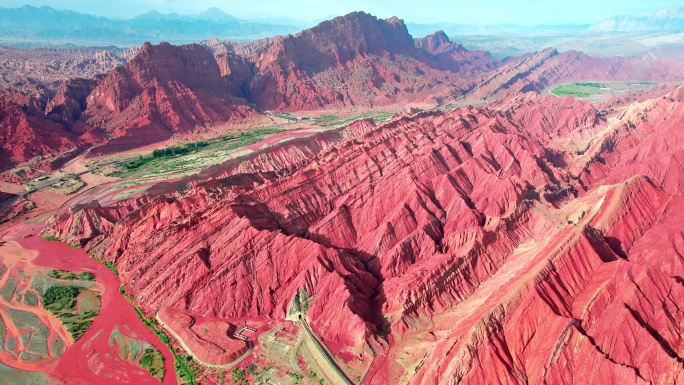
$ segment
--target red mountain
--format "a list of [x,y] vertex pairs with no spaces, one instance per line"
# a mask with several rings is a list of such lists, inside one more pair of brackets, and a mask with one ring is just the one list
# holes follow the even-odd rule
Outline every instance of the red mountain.
[[126,65],[118,67],[102,78],[66,82],[56,92],[50,91],[25,103],[10,103],[24,106],[25,120],[21,112],[3,104],[6,111],[0,118],[0,125],[5,126],[6,140],[1,144],[7,155],[0,167],[23,161],[33,156],[54,154],[67,148],[81,148],[98,144],[108,136],[107,144],[92,150],[92,154],[116,152],[168,139],[174,135],[200,131],[214,125],[251,119],[256,113],[249,105],[269,110],[319,110],[329,108],[366,108],[402,104],[445,104],[461,98],[495,100],[504,100],[520,92],[539,91],[554,83],[571,80],[669,80],[682,78],[684,66],[646,57],[616,58],[595,58],[573,51],[559,53],[552,49],[518,58],[496,59],[482,51],[470,51],[452,41],[441,31],[421,39],[412,39],[402,21],[396,18],[381,20],[360,11],[325,22],[297,34],[266,39],[248,44],[212,41],[182,46],[145,44]]
[[104,146],[97,149],[96,153],[118,151],[167,139],[177,133],[190,132],[196,128],[225,122],[235,119],[244,119],[252,113],[244,100],[233,97],[221,77],[221,71],[217,62],[209,50],[197,44],[175,46],[165,43],[156,46],[146,43],[134,58],[125,65],[114,70],[102,80],[89,96],[85,113],[88,124],[102,129],[115,137]]
[[101,208],[95,204],[73,208],[53,218],[44,233],[86,245],[89,251],[117,264],[125,290],[150,312],[171,308],[175,313],[226,320],[286,318],[303,289],[310,300],[306,318],[334,353],[360,357],[370,366],[363,383],[487,383],[492,377],[503,383],[678,383],[684,380],[681,305],[684,301],[684,261],[682,171],[684,96],[680,89],[611,113],[573,99],[525,94],[491,106],[400,116],[378,127],[364,120],[342,129],[291,142],[228,163],[173,185],[162,185],[140,198]]
[[467,98],[474,99],[499,100],[511,97],[519,92],[541,91],[554,84],[571,81],[597,80],[601,81],[610,80],[625,81],[629,80],[658,81],[678,81],[684,78],[684,67],[681,63],[640,56],[603,58],[593,57],[577,51],[558,52],[554,49],[547,49],[540,52],[515,59],[490,74],[485,75],[485,79],[475,88],[467,94]]
[[45,101],[19,92],[6,91],[0,95],[0,169],[10,166],[17,162],[25,162],[36,157],[51,154],[58,154],[70,149],[81,147],[85,147],[85,142],[63,125],[50,120],[40,111]]
[[415,39],[415,43],[416,47],[433,55],[433,59],[447,68],[451,71],[456,72],[468,79],[475,79],[476,77],[493,70],[513,59],[509,58],[503,60],[499,60],[494,58],[486,52],[481,50],[477,50],[473,51],[465,49],[462,45],[451,42],[446,34],[440,30],[431,35],[421,38]]
[[[253,63],[254,70],[245,83],[247,91],[243,95],[262,108],[284,110],[313,110],[326,108],[359,107],[370,107],[412,102],[434,103],[449,97],[452,93],[469,88],[474,77],[499,66],[502,62],[481,51],[467,51],[462,46],[449,42],[445,35],[414,40],[401,20],[394,18],[383,20],[362,12],[355,12],[320,24],[297,34],[266,39],[245,45],[229,42],[222,43],[215,40],[204,42],[218,55],[225,55],[228,51]],[[442,39],[432,45],[439,45],[439,50],[431,50],[430,44],[422,41]]]

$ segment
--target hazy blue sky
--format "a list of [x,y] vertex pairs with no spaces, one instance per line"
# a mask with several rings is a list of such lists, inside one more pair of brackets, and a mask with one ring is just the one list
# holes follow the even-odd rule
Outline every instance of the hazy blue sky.
[[217,7],[228,13],[241,18],[264,17],[286,17],[303,20],[316,20],[344,14],[357,10],[362,10],[380,17],[398,16],[406,21],[427,22],[445,22],[485,24],[513,23],[523,25],[581,23],[591,23],[617,14],[652,11],[665,8],[672,8],[684,5],[681,0],[517,0],[323,0],[55,0],[51,1],[39,0],[0,0],[0,7],[17,7],[25,3],[36,6],[47,5],[57,9],[66,9],[110,17],[127,18],[152,10],[168,13],[173,12],[187,14],[198,13],[210,7]]

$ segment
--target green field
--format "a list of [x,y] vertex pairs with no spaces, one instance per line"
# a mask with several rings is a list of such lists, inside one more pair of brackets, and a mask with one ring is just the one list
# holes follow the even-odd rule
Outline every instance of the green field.
[[0,364],[0,378],[3,384],[28,385],[39,385],[43,384],[47,385],[52,383],[47,374],[35,372],[31,372],[12,368],[1,363]]
[[550,89],[550,93],[556,96],[563,97],[569,95],[579,99],[602,100],[608,99],[611,96],[641,90],[650,87],[657,83],[649,82],[640,82],[636,81],[624,82],[607,81],[605,82],[577,82],[555,86]]
[[555,95],[562,97],[569,95],[577,97],[586,97],[597,94],[605,92],[601,83],[572,83],[574,84],[563,85],[556,88],[550,91]]
[[139,360],[138,364],[149,372],[154,377],[160,380],[160,382],[163,381],[164,373],[164,364],[163,357],[160,352],[155,349],[155,348],[151,346],[146,348],[143,354]]
[[375,122],[377,124],[381,123],[387,120],[395,114],[395,112],[387,111],[368,111],[360,114],[351,116],[323,115],[315,118],[314,123],[321,127],[330,128],[334,128],[349,124],[357,120],[367,118],[372,118]]
[[189,143],[183,145],[173,146],[155,150],[148,156],[140,156],[123,164],[118,172],[112,175],[120,177],[143,176],[154,176],[166,174],[180,174],[207,167],[224,161],[235,155],[237,150],[259,141],[268,136],[283,131],[277,127],[269,127],[265,128],[258,128],[232,135],[226,135],[205,141]]
[[47,274],[49,278],[64,280],[71,280],[90,281],[94,281],[94,275],[89,272],[83,272],[76,274],[72,272],[64,270],[48,270]]
[[[49,311],[61,321],[75,340],[81,337],[91,325],[94,318],[99,313],[101,302],[99,294],[94,291],[83,288],[90,282],[77,279],[71,280],[74,285],[62,285],[57,281],[49,280],[46,282],[41,282],[34,280],[33,285],[42,295],[42,306]],[[69,272],[61,271],[53,271],[53,275],[55,274],[64,275]]]
[[134,338],[128,337],[123,334],[118,330],[114,329],[111,334],[109,340],[109,345],[116,345],[118,349],[117,354],[121,360],[133,363],[137,362],[139,366],[147,370],[150,374],[161,382],[164,376],[164,359],[160,352],[148,343]]

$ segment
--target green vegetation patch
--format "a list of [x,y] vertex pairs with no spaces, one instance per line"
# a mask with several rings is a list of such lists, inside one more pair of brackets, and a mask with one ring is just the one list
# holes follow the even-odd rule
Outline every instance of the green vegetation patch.
[[48,288],[43,295],[43,304],[45,308],[53,312],[72,309],[75,306],[76,298],[79,293],[80,289],[73,286],[53,286]]
[[92,256],[92,258],[101,263],[106,267],[112,271],[116,276],[119,276],[118,270],[115,263],[98,257]]
[[163,381],[164,373],[164,362],[162,354],[157,350],[153,347],[147,347],[138,362],[140,366],[148,371],[153,377],[157,378],[160,382]]
[[18,345],[18,338],[14,337],[7,340],[6,345],[7,350],[10,351],[14,351]]
[[127,337],[115,328],[110,335],[109,342],[110,346],[116,344],[118,350],[117,353],[120,359],[126,361],[133,363],[138,360],[143,352],[143,342],[136,339]]
[[235,368],[231,371],[232,377],[233,375],[233,380],[235,384],[245,385],[249,384],[246,378],[244,378],[247,373],[245,370],[239,368]]
[[94,281],[94,275],[89,272],[83,272],[76,274],[70,271],[64,270],[49,270],[47,274],[50,278],[64,280],[73,280],[90,281]]
[[150,156],[142,156],[130,162],[123,164],[121,172],[116,173],[117,176],[144,175],[151,176],[172,173],[182,173],[216,164],[226,159],[227,153],[257,142],[263,139],[267,136],[282,131],[277,128],[255,128],[248,131],[242,132],[238,134],[222,136],[205,141],[189,143],[181,146],[175,146],[154,150]]
[[26,347],[26,349],[28,352],[46,357],[49,355],[47,347],[47,339],[49,334],[49,330],[44,324],[39,324],[34,327],[34,331],[29,343]]
[[9,302],[13,295],[15,291],[18,284],[16,280],[15,281],[13,277],[8,277],[5,286],[1,289],[0,290],[0,294],[5,300],[5,301]]
[[179,355],[174,352],[174,367],[179,383],[183,384],[194,385],[199,385],[196,381],[197,374],[199,370],[196,363],[192,359],[192,358],[186,355]]
[[142,192],[148,189],[148,187],[140,187],[142,188],[138,188],[126,190],[118,193],[111,199],[115,200],[121,200],[129,197]]
[[34,290],[41,296],[49,287],[56,286],[72,286],[83,289],[91,289],[95,287],[95,283],[91,281],[69,280],[59,280],[47,277],[46,275],[36,274],[31,281],[31,285]]
[[586,97],[605,92],[601,88],[601,84],[597,83],[576,83],[572,84],[560,86],[550,92],[557,96],[562,97],[569,95],[576,97]]
[[29,291],[25,293],[23,300],[24,304],[30,306],[37,306],[38,304],[38,298],[33,292]]
[[140,357],[143,352],[144,343],[139,340],[135,339],[129,339],[128,342],[128,349],[130,362],[136,361],[135,360],[139,357]]
[[139,308],[135,307],[134,309],[139,318],[143,323],[147,327],[153,331],[165,345],[169,345],[172,339],[163,331],[161,327],[155,319],[150,317],[146,317],[143,312]]
[[0,363],[0,381],[5,384],[22,385],[48,385],[50,382],[47,375],[43,373],[33,372],[16,369],[6,366]]
[[200,149],[208,146],[210,144],[206,141],[198,141],[179,146],[172,146],[160,149],[153,150],[152,155],[147,157],[140,156],[136,159],[130,162],[123,164],[123,168],[127,170],[134,170],[149,163],[156,158],[166,158],[184,155],[196,152]]
[[29,331],[24,331],[19,337],[21,341],[23,346],[27,346],[30,341],[31,337],[31,332]]
[[40,324],[40,320],[35,314],[28,312],[20,310],[8,308],[7,313],[16,327],[19,329],[28,329]]
[[316,118],[315,119],[315,124],[319,126],[328,128],[346,125],[360,119],[368,118],[372,118],[376,124],[384,122],[394,115],[394,112],[384,111],[368,111],[360,114],[344,117],[333,115],[322,115]]
[[6,334],[6,326],[3,321],[1,317],[0,319],[0,351],[3,351],[4,341]]
[[98,314],[100,306],[100,299],[98,294],[93,291],[73,286],[52,286],[47,288],[43,294],[42,302],[44,307],[55,315],[64,325],[75,340],[79,339],[87,330],[90,326],[94,317]]
[[62,356],[65,350],[66,345],[62,339],[57,335],[55,335],[55,339],[52,344],[50,348],[53,355],[54,356],[58,358]]
[[[174,359],[174,368],[179,384],[194,385],[198,385],[197,381],[197,377],[200,370],[198,364],[193,361],[191,357],[182,353],[176,351],[171,344],[172,340],[155,319],[151,317],[146,317],[143,311],[139,307],[134,307],[134,310],[143,324],[156,334],[162,343],[166,345],[172,354]],[[130,301],[133,302],[131,296],[125,293],[124,287],[120,287],[120,293]]]

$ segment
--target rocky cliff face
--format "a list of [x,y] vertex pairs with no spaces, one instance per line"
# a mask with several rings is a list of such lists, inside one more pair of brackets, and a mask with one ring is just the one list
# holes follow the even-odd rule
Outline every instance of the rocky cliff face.
[[221,69],[210,51],[199,45],[173,46],[164,42],[156,47],[148,43],[125,66],[117,68],[101,81],[88,98],[86,114],[88,123],[111,133],[116,138],[96,150],[95,153],[118,151],[167,139],[176,133],[188,132],[196,128],[226,122],[232,119],[245,119],[251,112],[244,100],[232,97],[221,77]]
[[508,98],[520,92],[539,92],[554,84],[570,81],[595,80],[612,80],[623,81],[632,80],[655,81],[679,81],[684,75],[684,66],[680,63],[667,61],[650,57],[623,57],[603,58],[593,57],[577,51],[568,51],[560,53],[554,49],[547,49],[540,52],[513,59],[490,74],[475,88],[468,93],[467,97],[473,99],[499,100]]
[[358,12],[324,22],[316,27],[297,34],[252,44],[247,48],[232,48],[235,52],[248,54],[259,70],[250,84],[252,99],[265,109],[298,110],[331,107],[371,107],[402,102],[419,102],[434,103],[449,96],[454,90],[467,89],[470,79],[464,79],[454,59],[450,61],[445,58],[459,50],[463,62],[471,60],[470,68],[477,68],[484,72],[496,67],[499,61],[482,52],[471,53],[453,44],[443,48],[443,57],[417,47],[402,21],[396,18],[381,20],[362,12]]
[[681,89],[610,114],[576,99],[522,95],[490,106],[399,116],[378,127],[363,121],[350,127],[292,142],[225,164],[174,185],[161,186],[140,200],[118,203],[116,207],[79,207],[53,218],[44,232],[74,242],[86,243],[89,251],[117,263],[126,291],[150,311],[168,308],[207,318],[236,319],[285,318],[294,297],[304,289],[311,300],[307,316],[323,340],[353,354],[375,354],[364,384],[486,383],[493,375],[503,383],[677,383],[684,380],[681,305],[684,301],[682,220],[681,163],[684,115]]
[[0,95],[0,169],[10,166],[18,162],[24,162],[39,156],[58,153],[66,150],[84,146],[85,142],[63,125],[47,119],[41,111],[46,99],[41,99],[16,92],[6,91]]
[[[368,108],[401,104],[445,104],[462,99],[506,100],[519,92],[540,91],[555,83],[572,80],[679,80],[684,74],[683,66],[648,57],[612,58],[596,58],[572,51],[560,53],[552,49],[516,58],[497,59],[482,51],[470,51],[452,41],[442,32],[415,40],[409,35],[403,22],[396,18],[382,20],[360,11],[325,22],[295,35],[280,36],[246,44],[213,40],[182,46],[145,44],[125,65],[117,67],[104,77],[77,79],[23,93],[29,102],[18,103],[33,123],[22,123],[24,127],[45,127],[59,138],[66,138],[64,131],[77,136],[62,140],[62,145],[40,139],[39,130],[10,140],[20,144],[38,138],[32,154],[47,155],[66,147],[93,146],[109,138],[106,144],[90,151],[95,155],[125,150],[168,139],[174,135],[200,131],[216,124],[250,121],[257,114],[249,105],[268,110],[298,111],[344,108]],[[133,51],[119,57],[107,52],[95,54],[95,60],[111,66],[132,56]],[[15,156],[13,151],[5,165],[20,162],[26,157]]]

